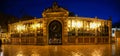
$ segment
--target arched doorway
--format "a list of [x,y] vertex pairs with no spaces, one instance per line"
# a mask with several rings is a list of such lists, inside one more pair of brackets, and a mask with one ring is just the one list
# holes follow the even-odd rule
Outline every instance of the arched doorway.
[[55,20],[51,22],[48,27],[49,28],[48,32],[49,30],[48,34],[49,32],[49,39],[48,40],[50,41],[48,41],[50,45],[58,45],[62,44],[62,25],[59,21]]

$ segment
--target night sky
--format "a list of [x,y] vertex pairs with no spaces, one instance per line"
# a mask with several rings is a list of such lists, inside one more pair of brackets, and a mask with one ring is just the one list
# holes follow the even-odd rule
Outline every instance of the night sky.
[[118,22],[116,21],[120,21],[120,4],[119,0],[0,0],[0,12],[7,14],[10,14],[15,16],[19,18],[24,15],[28,15],[39,18],[43,17],[41,15],[44,9],[49,7],[53,5],[51,4],[55,1],[57,1],[58,5],[59,5],[67,9],[71,12],[74,12],[76,15],[84,17],[93,17],[97,16],[98,18],[107,19],[110,17],[108,16],[112,16],[112,19],[113,23]]

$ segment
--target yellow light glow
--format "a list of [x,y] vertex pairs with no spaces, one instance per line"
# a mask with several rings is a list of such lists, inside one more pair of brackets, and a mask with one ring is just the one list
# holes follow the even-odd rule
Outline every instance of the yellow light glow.
[[16,28],[18,32],[22,32],[20,31],[25,30],[25,25],[17,25]]
[[70,25],[67,26],[70,27]]
[[68,20],[68,27],[70,27],[71,22],[72,21]]
[[41,29],[43,26],[43,24],[40,24]]
[[82,53],[78,52],[72,52],[72,56],[84,56]]
[[41,56],[38,54],[33,54],[30,56]]
[[94,50],[94,53],[93,51],[92,56],[102,56],[101,50]]
[[95,23],[90,23],[90,28],[94,29],[95,28],[99,27],[101,24],[97,22],[96,23],[94,22]]
[[76,25],[76,23],[73,19],[72,21],[72,27],[75,27]]
[[38,27],[39,29],[40,25],[38,22],[36,25],[35,23],[35,27]]
[[24,56],[21,50],[19,53],[18,52],[16,56]]
[[101,24],[102,23],[97,23],[98,28]]
[[17,54],[17,56],[23,56],[23,54]]
[[90,28],[95,29],[93,28],[97,28],[97,24],[95,23],[90,23]]
[[68,20],[68,27],[72,27],[75,28],[75,27],[79,28],[83,27],[83,22],[79,21],[71,20],[73,21]]
[[33,25],[32,23],[31,28],[34,29],[42,27],[42,24],[38,23],[34,24]]
[[83,27],[83,23],[79,21],[78,21],[76,26],[79,28]]
[[36,29],[36,25],[34,24],[32,24],[31,27],[32,29]]
[[[72,20],[73,21],[68,20],[68,25],[67,25],[70,29],[70,27],[75,28],[82,28],[83,26],[83,22],[82,21],[78,21]],[[100,26],[102,24],[99,22],[90,22],[90,24],[91,25],[87,24],[83,27],[88,28],[94,29]]]

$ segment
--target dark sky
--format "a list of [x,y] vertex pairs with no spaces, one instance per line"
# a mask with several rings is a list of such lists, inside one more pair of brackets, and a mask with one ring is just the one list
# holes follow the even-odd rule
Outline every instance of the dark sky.
[[38,18],[42,17],[41,15],[44,9],[49,7],[53,5],[51,4],[55,1],[57,1],[59,5],[63,7],[68,9],[71,12],[73,12],[79,16],[86,17],[93,17],[97,16],[98,18],[107,19],[110,17],[108,16],[112,16],[112,19],[113,23],[118,22],[116,21],[120,21],[120,4],[119,0],[0,0],[0,12],[13,15],[19,17],[19,18],[23,15],[30,15]]

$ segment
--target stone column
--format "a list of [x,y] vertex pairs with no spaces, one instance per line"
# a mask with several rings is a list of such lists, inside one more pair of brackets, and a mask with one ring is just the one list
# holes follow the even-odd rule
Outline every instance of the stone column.
[[46,36],[50,33],[46,32],[49,30],[48,29],[47,30],[48,26],[45,18],[44,17],[43,24],[43,36],[44,44],[47,45],[48,45],[48,36]]

